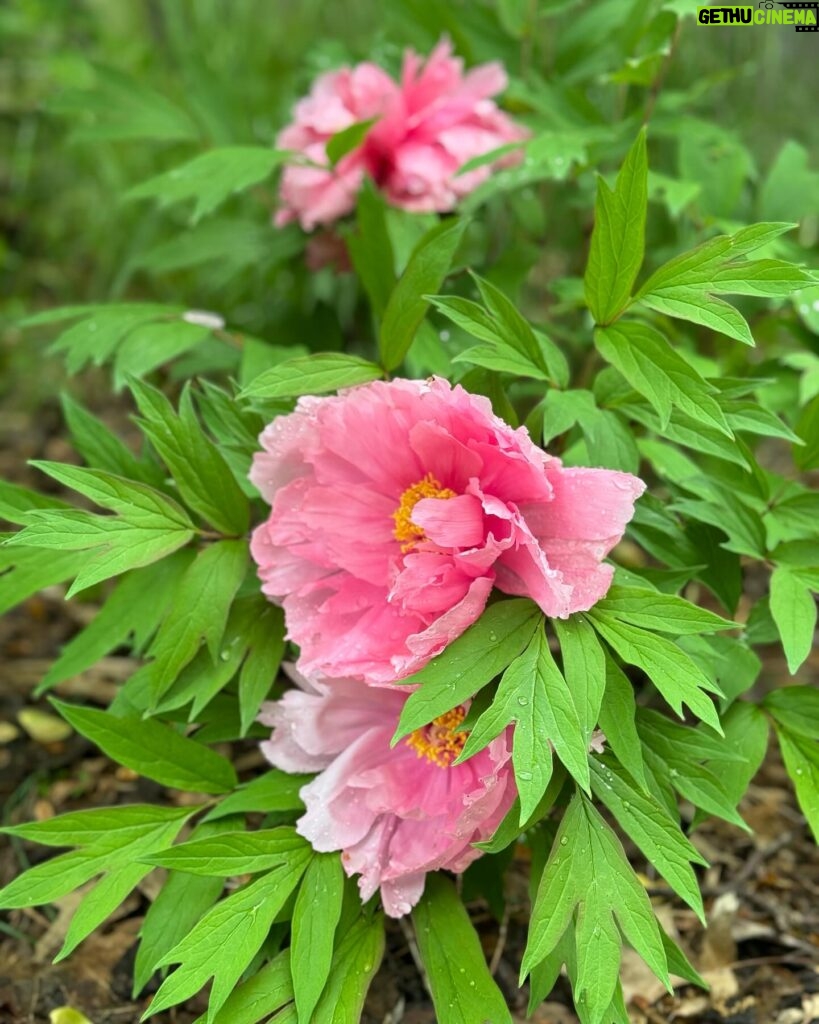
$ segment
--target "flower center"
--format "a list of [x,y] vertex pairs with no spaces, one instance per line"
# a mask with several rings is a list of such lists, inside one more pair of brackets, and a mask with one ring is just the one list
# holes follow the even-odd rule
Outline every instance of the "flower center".
[[396,540],[402,543],[401,552],[406,552],[413,548],[417,543],[425,539],[425,534],[423,528],[414,523],[411,518],[413,510],[418,501],[424,498],[432,498],[445,499],[456,497],[456,493],[448,488],[444,488],[432,474],[428,473],[424,478],[407,488],[402,494],[398,508],[392,515],[395,522],[393,534]]
[[432,723],[416,730],[406,738],[406,744],[415,750],[419,758],[424,757],[430,762],[442,768],[450,767],[463,749],[467,736],[465,732],[455,732],[466,716],[466,709],[462,704],[454,709],[434,719]]

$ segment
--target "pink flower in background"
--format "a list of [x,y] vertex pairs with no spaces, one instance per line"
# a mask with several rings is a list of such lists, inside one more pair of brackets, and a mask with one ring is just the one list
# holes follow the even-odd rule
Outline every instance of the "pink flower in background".
[[[308,96],[295,105],[294,122],[279,134],[277,146],[303,155],[309,163],[289,165],[283,173],[280,192],[282,207],[275,218],[278,226],[297,219],[305,230],[330,224],[351,211],[365,174],[370,176],[392,204],[414,211],[447,212],[491,174],[491,164],[456,177],[456,173],[467,161],[528,137],[529,133],[499,110],[492,98],[506,87],[506,75],[501,65],[492,62],[464,72],[462,59],[452,56],[450,43],[442,40],[425,62],[411,50],[405,54],[400,84],[371,62],[319,76]],[[325,145],[332,136],[354,124],[376,119],[361,144],[345,155],[332,169],[328,164]]]
[[299,669],[306,674],[390,683],[419,669],[478,618],[494,585],[506,594],[529,596],[551,617],[564,617],[592,606],[608,591],[614,569],[601,562],[621,537],[645,484],[630,474],[602,469],[568,468],[535,446],[524,428],[514,430],[493,414],[490,402],[438,377],[425,381],[373,382],[326,398],[302,397],[293,413],[275,419],[262,434],[250,477],[271,507],[270,517],[254,531],[250,547],[266,594],[283,605],[289,637],[301,647]]
[[262,744],[262,751],[273,765],[287,772],[321,772],[300,791],[307,810],[295,827],[319,852],[342,850],[342,862],[348,875],[358,874],[362,900],[367,901],[379,887],[386,913],[394,918],[407,914],[423,893],[426,872],[442,868],[460,873],[481,853],[470,844],[490,838],[513,803],[517,793],[510,760],[509,730],[461,766],[451,766],[462,749],[466,734],[455,731],[465,715],[464,705],[448,713],[389,748],[407,693],[341,680],[312,684],[298,678],[300,690],[289,690],[279,702],[264,704],[259,721],[274,728],[270,740]]

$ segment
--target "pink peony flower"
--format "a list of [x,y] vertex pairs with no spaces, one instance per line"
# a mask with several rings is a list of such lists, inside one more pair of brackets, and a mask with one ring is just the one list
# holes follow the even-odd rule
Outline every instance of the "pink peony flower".
[[[319,76],[309,95],[296,104],[294,122],[278,135],[277,146],[300,153],[308,162],[288,166],[283,173],[280,191],[282,206],[275,219],[278,226],[297,219],[306,231],[320,224],[330,224],[351,211],[365,174],[372,178],[392,204],[414,211],[447,212],[491,174],[490,164],[456,177],[456,173],[467,161],[528,137],[528,132],[501,112],[491,98],[506,87],[506,74],[498,63],[485,64],[464,73],[462,60],[452,56],[449,41],[441,41],[424,64],[412,50],[405,54],[400,84],[370,62]],[[329,138],[355,123],[377,119],[361,143],[330,169],[325,148]]]
[[368,687],[352,681],[338,680],[312,684],[298,678],[300,690],[289,690],[279,702],[264,704],[259,720],[274,729],[270,740],[262,744],[262,751],[273,765],[287,772],[321,772],[299,791],[307,809],[295,828],[320,852],[343,850],[342,862],[348,875],[360,873],[359,888],[364,902],[379,888],[386,913],[396,918],[408,913],[423,893],[426,872],[443,868],[459,873],[481,854],[470,844],[490,838],[513,803],[517,792],[511,767],[509,730],[461,766],[451,766],[464,745],[466,734],[455,731],[465,715],[466,706],[460,706],[402,740],[393,750],[389,745],[408,693]]
[[262,434],[250,477],[272,509],[269,518],[252,534],[251,549],[266,594],[284,607],[289,637],[301,647],[301,672],[387,684],[419,669],[478,618],[494,585],[507,594],[532,597],[547,615],[561,618],[593,606],[608,590],[614,570],[601,562],[621,537],[645,484],[630,474],[600,469],[568,468],[535,446],[524,428],[514,430],[493,414],[490,402],[436,377],[426,381],[398,380],[366,384],[327,398],[302,397],[293,413],[277,418]]

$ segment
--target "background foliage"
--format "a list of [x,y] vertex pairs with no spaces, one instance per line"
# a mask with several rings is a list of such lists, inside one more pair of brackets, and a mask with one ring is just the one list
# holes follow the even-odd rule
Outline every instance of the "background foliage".
[[[11,44],[0,65],[3,251],[3,400],[8,408],[48,406],[63,385],[62,418],[82,466],[40,461],[39,492],[1,484],[0,514],[23,530],[0,549],[0,605],[4,610],[45,585],[72,581],[68,596],[104,600],[102,612],[65,649],[41,684],[41,693],[125,644],[145,659],[107,711],[58,703],[61,715],[117,762],[165,785],[203,795],[188,807],[129,805],[12,827],[14,836],[72,850],[39,864],[1,891],[5,908],[42,904],[98,877],[75,915],[59,956],[67,956],[156,865],[171,872],[146,917],[135,965],[135,991],[165,973],[151,1010],[174,1006],[212,980],[209,1021],[355,1020],[384,949],[383,919],[374,905],[362,909],[335,856],[313,854],[293,830],[300,780],[274,772],[244,781],[215,745],[261,736],[253,721],[285,652],[280,613],[260,597],[243,537],[263,512],[245,475],[260,427],[301,394],[328,391],[391,371],[453,375],[569,462],[638,471],[652,483],[619,556],[617,587],[590,614],[545,627],[526,602],[502,603],[421,674],[400,726],[406,733],[483,687],[466,754],[514,720],[520,801],[489,845],[482,871],[501,875],[506,848],[522,834],[532,851],[532,925],[525,961],[532,1008],[545,998],[565,963],[583,1022],[626,1021],[617,979],[622,938],[659,974],[697,977],[657,922],[618,838],[633,840],[681,899],[702,915],[697,853],[684,834],[710,813],[742,826],[735,807],[763,756],[772,725],[805,816],[819,834],[818,694],[800,684],[749,700],[760,667],[755,647],[779,639],[794,674],[810,652],[815,622],[817,496],[809,476],[819,465],[819,288],[807,271],[819,230],[819,174],[809,161],[819,129],[808,115],[816,39],[787,30],[699,29],[685,0],[353,4],[178,2],[51,4],[42,0],[1,9],[0,35]],[[356,273],[308,272],[299,229],[273,230],[277,131],[319,70],[367,58],[395,71],[406,44],[426,53],[445,32],[469,63],[500,58],[511,75],[505,106],[533,129],[525,160],[468,197],[458,222],[390,210],[368,189],[344,232]],[[448,879],[432,878],[414,917],[420,955],[440,1020],[509,1019],[460,900]],[[127,446],[103,424],[112,409],[136,413]],[[598,721],[608,736],[607,754],[587,757],[584,750]],[[452,969],[454,949],[477,986],[468,992]],[[223,879],[253,878],[225,895]],[[452,692],[453,663],[464,692]]]

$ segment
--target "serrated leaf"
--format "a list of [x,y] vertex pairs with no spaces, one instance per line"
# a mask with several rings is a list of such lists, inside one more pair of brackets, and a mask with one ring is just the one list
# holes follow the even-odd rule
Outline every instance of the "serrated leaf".
[[427,232],[413,250],[408,263],[389,298],[379,332],[379,349],[384,368],[391,371],[402,362],[429,307],[429,302],[424,296],[437,293],[449,270],[466,226],[467,221],[447,219]]
[[[280,1019],[278,1014],[268,1020],[268,1015],[280,1009],[293,1000],[294,996],[291,979],[290,950],[286,948],[271,961],[237,987],[212,1019],[212,1024],[256,1024],[264,1019],[269,1024],[279,1024]],[[198,1017],[195,1024],[206,1024],[207,1014]]]
[[588,790],[589,782],[584,730],[568,687],[550,652],[545,631],[541,628],[536,631],[525,652],[506,669],[492,703],[473,725],[458,761],[467,759],[484,747],[511,723],[515,724],[513,740],[513,763],[520,800],[520,821],[525,821],[533,812],[544,793],[552,775],[551,744],[566,767],[584,789]]
[[660,333],[647,325],[632,321],[620,321],[615,324],[595,331],[595,344],[601,355],[620,371],[634,388],[650,402],[657,412],[663,429],[667,426],[673,406],[677,407],[696,421],[705,423],[731,438],[733,434],[719,405],[713,396],[716,389],[707,383],[683,357],[677,354]]
[[440,654],[414,675],[402,680],[402,684],[418,685],[418,689],[411,694],[404,707],[392,743],[397,743],[400,739],[466,700],[507,667],[527,646],[542,618],[538,607],[526,599],[503,600],[488,608],[478,620]]
[[634,282],[643,260],[646,211],[647,207],[647,171],[646,134],[643,128],[627,155],[612,192],[602,178],[598,178],[594,226],[584,284],[587,303],[596,323],[603,325],[615,320],[628,302]]
[[132,379],[130,385],[142,418],[140,423],[145,434],[170,470],[181,496],[190,507],[219,530],[228,535],[242,535],[247,531],[249,520],[248,501],[216,446],[206,437],[194,412],[190,390],[186,387],[180,400],[178,416],[162,393],[146,384]]
[[[161,964],[175,964],[180,965],[163,983],[153,999],[145,1017],[182,1002],[200,989],[209,979],[213,978],[207,1020],[210,1024],[235,988],[244,971],[264,941],[275,917],[298,883],[310,857],[309,852],[293,854],[291,862],[261,876],[221,901],[207,912],[188,935],[162,958]],[[220,950],[216,958],[213,950]]]
[[145,644],[164,615],[170,602],[175,578],[189,563],[188,552],[177,552],[148,567],[134,570],[122,578],[90,623],[63,648],[59,658],[53,663],[35,691],[38,696],[61,682],[84,671],[109,652],[132,636],[134,645],[138,648]]
[[158,465],[137,459],[121,440],[106,427],[104,423],[65,393],[61,395],[62,410],[75,448],[90,467],[103,470],[127,479],[136,480],[157,487],[163,485],[164,473]]
[[181,808],[142,804],[133,804],[114,807],[98,808],[68,813],[38,822],[23,823],[19,825],[0,827],[0,833],[8,834],[49,846],[94,846],[99,853],[128,845],[154,829],[162,829],[170,823],[176,822],[180,824],[197,809],[191,807]]
[[59,962],[67,957],[77,946],[103,923],[125,900],[129,894],[152,869],[149,865],[134,863],[119,867],[107,873],[82,900],[79,906],[73,915],[62,946],[54,959],[54,963]]
[[296,899],[291,928],[291,968],[295,1002],[300,1020],[310,1021],[314,1010],[329,979],[333,957],[334,937],[341,913],[344,890],[344,877],[339,853],[316,853],[308,867]]
[[125,199],[156,198],[162,208],[181,201],[195,200],[191,223],[195,223],[233,195],[263,181],[288,157],[288,153],[263,147],[243,146],[232,146],[213,149],[198,155],[191,160],[132,188],[125,195]]
[[625,661],[645,671],[674,711],[682,718],[682,705],[686,704],[692,712],[720,733],[721,728],[715,706],[706,691],[719,693],[718,688],[681,649],[671,641],[641,628],[629,625],[594,608],[588,615],[596,630]]
[[77,732],[89,739],[116,762],[164,785],[196,792],[209,793],[227,792],[237,784],[236,772],[230,763],[214,751],[193,740],[183,737],[172,728],[157,721],[140,719],[132,717],[118,718],[108,712],[51,701]]
[[478,1021],[488,1024],[511,1024],[512,1019],[504,997],[489,972],[479,940],[466,911],[451,882],[438,874],[429,874],[427,878],[424,894],[412,914],[418,946],[429,984],[437,1018],[450,1024],[473,1024]]
[[77,373],[89,363],[101,367],[113,357],[117,349],[133,330],[145,324],[177,319],[184,311],[181,307],[147,303],[134,303],[108,306],[89,307],[89,314],[63,331],[50,347],[53,353],[65,353],[65,365],[70,374]]
[[[179,872],[170,872],[156,897],[148,909],[139,932],[139,942],[134,963],[133,994],[134,999],[145,986],[162,958],[188,934],[209,908],[213,906],[222,893],[224,886],[224,879]],[[202,838],[232,829],[235,822],[224,820],[217,823],[199,823],[190,835],[192,839]]]
[[247,547],[244,541],[222,540],[201,550],[174,589],[171,610],[162,623],[148,653],[154,660],[150,666],[151,690],[155,701],[163,695],[205,642],[213,660],[219,656],[219,650],[233,599],[245,576],[247,564]]
[[577,972],[574,987],[575,1004],[583,1006],[591,1024],[602,1024],[616,991],[620,958],[620,931],[671,992],[666,956],[660,930],[646,892],[634,874],[619,841],[588,801],[576,793],[565,814],[542,877],[533,909],[528,943],[521,970],[523,977],[556,946],[570,922],[573,911],[577,908],[575,941]]
[[795,674],[811,652],[817,619],[816,600],[808,587],[788,565],[780,564],[774,569],[770,582],[770,610],[779,632],[791,675]]
[[595,605],[595,610],[611,615],[620,620],[642,628],[679,636],[690,634],[710,633],[719,630],[738,628],[738,624],[674,595],[660,594],[652,590],[615,585],[609,589],[605,598]]
[[250,832],[245,831],[219,834],[199,839],[194,839],[144,859],[150,864],[188,873],[220,877],[229,877],[247,874],[254,874],[287,863],[292,859],[294,852],[305,849],[305,841],[289,826]]
[[0,614],[3,614],[38,591],[77,576],[89,559],[86,551],[54,551],[33,547],[8,547],[4,550],[0,544]]
[[698,882],[690,864],[705,864],[703,858],[682,832],[677,820],[669,817],[664,806],[653,797],[635,786],[627,774],[610,755],[590,758],[592,788],[595,796],[613,815],[624,832],[631,838],[679,896],[693,909],[704,923],[704,910]]
[[293,397],[304,395],[322,394],[375,380],[383,376],[381,368],[372,363],[355,356],[338,353],[321,353],[316,355],[288,360],[262,373],[243,389],[239,397],[268,399]]

